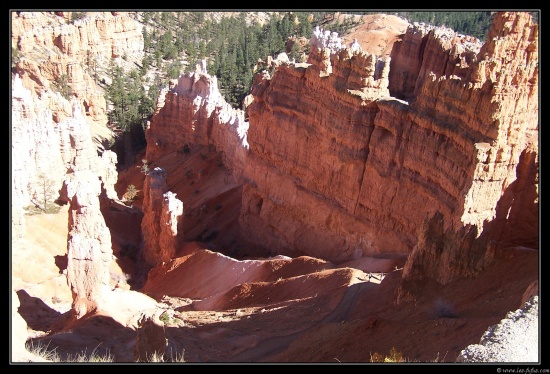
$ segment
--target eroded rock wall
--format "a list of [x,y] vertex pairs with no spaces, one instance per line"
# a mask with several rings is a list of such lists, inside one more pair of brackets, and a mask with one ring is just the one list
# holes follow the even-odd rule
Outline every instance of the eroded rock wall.
[[[451,246],[455,248],[431,275],[444,283],[464,273],[466,268],[475,269],[487,264],[499,251],[507,246],[525,246],[538,249],[538,58],[534,51],[538,49],[538,27],[527,13],[503,12],[496,15],[486,43],[480,50],[475,63],[471,65],[470,82],[455,76],[438,78],[433,74],[423,84],[419,95],[411,106],[419,113],[425,113],[432,107],[433,113],[430,117],[418,118],[416,122],[433,129],[452,141],[452,147],[437,148],[433,158],[442,156],[460,166],[460,172],[464,177],[452,180],[438,179],[438,184],[447,192],[453,192],[453,185],[459,189],[455,199],[456,203],[447,214],[441,209],[445,223],[443,241],[456,241]],[[404,277],[413,276],[414,268],[434,261],[434,256],[427,255],[430,246],[425,248],[421,246],[414,249],[404,270]],[[476,250],[475,261],[465,253],[466,249],[460,244],[467,237],[457,238],[455,234],[467,226],[475,229],[475,240],[472,245]],[[461,157],[449,157],[450,152],[462,153],[462,165],[458,161]],[[446,100],[442,100],[434,93],[443,94]]]
[[232,108],[222,96],[219,90],[216,76],[211,76],[207,73],[204,61],[198,65],[195,72],[182,75],[161,92],[158,98],[156,111],[146,132],[147,147],[146,158],[149,162],[155,162],[168,153],[178,151],[180,157],[184,157],[185,145],[197,144],[214,146],[217,150],[223,152],[224,162],[234,173],[235,177],[239,176],[243,169],[248,147],[247,137],[248,123],[242,110]]
[[[11,12],[11,44],[17,51],[17,70],[24,80],[24,85],[38,94],[50,90],[60,91],[57,83],[62,76],[66,76],[73,95],[80,100],[85,111],[93,121],[103,125],[107,122],[106,104],[103,92],[98,85],[98,77],[103,77],[111,59],[128,55],[140,62],[143,52],[143,36],[141,32],[141,24],[126,12],[87,12],[84,18],[69,22],[67,12]],[[63,116],[65,111],[58,114]]]
[[[366,251],[377,252],[373,246],[375,225],[356,214],[359,193],[364,183],[365,162],[369,156],[368,145],[374,129],[373,122],[376,115],[376,107],[371,105],[370,98],[388,96],[386,70],[388,61],[379,60],[374,56],[357,50],[339,49],[335,52],[312,45],[308,65],[281,64],[272,78],[258,76],[251,94],[254,99],[247,109],[250,120],[248,135],[250,152],[245,169],[246,178],[243,189],[243,205],[240,218],[241,226],[258,245],[264,245],[277,253],[291,254],[304,253],[334,260],[341,260],[359,257]],[[326,39],[334,44],[334,39]]]
[[[73,295],[72,312],[74,317],[81,318],[106,303],[106,291],[110,290],[110,266],[112,259],[111,237],[100,210],[100,199],[118,199],[114,188],[117,178],[117,155],[110,151],[103,151],[98,156],[98,148],[91,130],[92,125],[106,126],[105,99],[85,67],[84,56],[93,51],[93,46],[74,35],[85,28],[82,24],[64,25],[66,19],[47,12],[12,12],[12,58],[16,58],[12,79],[11,118],[12,134],[11,138],[12,184],[11,207],[14,250],[24,232],[25,220],[25,208],[35,205],[45,209],[43,201],[52,206],[54,202],[70,204],[67,220],[67,281]],[[63,97],[57,80],[64,74],[68,77],[68,83],[74,93],[69,97]],[[97,42],[103,45],[111,36],[106,35]],[[73,41],[62,42],[65,37]],[[94,23],[92,16],[88,23]]]
[[413,101],[418,94],[423,82],[432,73],[439,77],[444,75],[466,77],[469,73],[468,66],[475,62],[478,53],[483,43],[476,38],[460,34],[450,29],[443,27],[436,27],[416,22],[408,27],[406,31],[393,46],[392,53],[396,58],[392,59],[390,66],[389,90],[394,97],[407,101]]
[[[62,186],[65,174],[70,171],[75,150],[71,140],[69,125],[74,119],[73,101],[80,103],[78,107],[84,119],[80,126],[93,127],[103,134],[111,132],[107,128],[106,105],[103,92],[96,83],[89,63],[105,64],[118,53],[136,54],[143,53],[143,38],[138,23],[126,13],[88,12],[85,18],[67,24],[70,15],[63,12],[11,12],[11,27],[12,57],[15,64],[12,82],[12,110],[11,114],[12,136],[12,214],[15,237],[21,234],[24,226],[24,207],[35,204],[40,194],[39,187],[46,182],[52,189],[52,201],[56,199]],[[105,150],[98,159],[96,147],[89,150],[90,169],[102,179],[103,187],[108,198],[117,199],[114,187],[117,178],[116,165],[116,154]],[[73,94],[70,98],[62,97],[58,81],[65,74]]]
[[[59,93],[51,92],[38,96],[24,86],[20,78],[17,74],[12,83],[12,136],[11,140],[12,164],[12,212],[15,236],[19,235],[24,224],[24,207],[40,205],[44,197],[44,186],[48,188],[48,204],[60,197],[64,178],[66,174],[74,171],[75,166],[72,162],[85,163],[87,168],[101,179],[106,195],[110,198],[118,198],[114,189],[117,176],[116,169],[117,157],[113,152],[105,150],[100,158],[91,136],[89,125],[82,112],[82,108],[78,102],[65,100]],[[86,145],[77,149],[73,135],[75,131],[85,131],[89,138],[85,138]],[[62,119],[56,117],[51,109],[52,105],[68,114]]]
[[[217,89],[217,82],[199,67],[194,74],[185,74],[160,100],[158,110],[148,131],[148,159],[156,159],[187,144],[211,144],[224,153],[226,164],[243,182],[242,208],[239,220],[242,230],[251,241],[276,253],[292,255],[307,254],[338,262],[377,253],[410,253],[417,243],[424,223],[441,214],[441,237],[455,238],[453,261],[459,261],[471,234],[479,247],[487,251],[486,241],[508,241],[514,245],[533,245],[539,228],[534,224],[538,209],[538,55],[538,26],[532,22],[528,13],[502,12],[497,14],[485,44],[447,29],[412,27],[395,46],[390,60],[342,44],[337,34],[315,30],[307,63],[294,63],[281,56],[271,63],[276,68],[272,77],[266,70],[256,76],[250,96],[245,101],[248,123],[236,132],[232,120],[222,121],[221,113],[233,113],[226,106]],[[510,225],[526,219],[521,233],[511,234]],[[445,282],[462,271],[440,276]],[[455,269],[463,269],[466,264],[457,264]]]
[[98,159],[88,126],[80,110],[79,104],[75,101],[73,119],[68,124],[71,149],[74,153],[70,163],[71,167],[65,179],[62,196],[69,204],[67,268],[67,280],[73,296],[72,312],[74,317],[81,318],[97,309],[105,299],[110,288],[110,264],[113,259],[111,236],[110,232],[105,223],[100,207],[99,197],[102,192],[102,181],[94,170]]
[[[342,51],[312,49],[309,67],[281,66],[271,80],[257,84],[252,92],[254,100],[248,108],[250,155],[245,173],[250,181],[245,182],[241,223],[259,243],[266,242],[278,251],[294,248],[325,258],[351,257],[380,252],[408,252],[416,245],[419,226],[437,212],[442,213],[446,231],[458,232],[470,224],[477,227],[477,237],[495,218],[500,200],[516,177],[520,156],[527,148],[531,164],[518,173],[529,187],[523,189],[531,223],[537,210],[533,190],[538,180],[536,163],[538,100],[537,96],[538,62],[532,51],[536,49],[537,26],[531,22],[527,13],[501,13],[496,16],[492,30],[504,30],[496,38],[491,31],[483,48],[474,40],[439,27],[415,37],[419,30],[411,29],[409,38],[419,37],[418,52],[412,53],[405,48],[395,48],[391,60],[397,71],[371,76],[373,59],[364,58],[363,70],[343,67]],[[410,103],[387,95],[383,83],[376,92],[369,87],[367,95],[357,95],[349,82],[376,82],[376,76],[383,82],[403,82],[402,97],[414,100]],[[522,236],[532,242],[537,230],[536,226]],[[338,144],[346,144],[348,149],[329,146],[329,139]],[[366,74],[360,80],[354,78],[353,70]],[[409,79],[399,80],[407,66]],[[504,239],[494,232],[490,239]],[[419,62],[406,62],[415,55]],[[352,64],[360,59],[354,56]]]

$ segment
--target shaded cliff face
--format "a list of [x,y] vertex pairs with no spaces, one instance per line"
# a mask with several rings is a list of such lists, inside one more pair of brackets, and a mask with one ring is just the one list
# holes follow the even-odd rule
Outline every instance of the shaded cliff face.
[[[328,49],[312,46],[308,66],[281,65],[272,78],[257,82],[252,91],[253,103],[246,109],[250,120],[248,135],[250,152],[245,171],[247,178],[243,190],[243,206],[240,219],[241,224],[256,242],[271,248],[277,253],[294,254],[301,252],[334,260],[344,260],[359,257],[368,252],[377,253],[373,245],[375,225],[368,229],[369,222],[357,215],[358,199],[365,178],[365,162],[370,155],[368,145],[374,130],[372,124],[376,115],[376,107],[369,105],[369,98],[387,96],[387,62],[367,53],[345,49],[333,54]],[[405,248],[394,248],[395,253]]]
[[[538,61],[536,57],[538,29],[527,13],[497,13],[486,44],[444,28],[427,28],[413,24],[395,45],[390,58],[371,55],[352,43],[348,49],[337,34],[317,29],[312,38],[308,63],[295,64],[281,58],[272,77],[265,72],[256,76],[251,94],[246,101],[247,123],[219,97],[216,80],[203,70],[183,76],[163,99],[148,131],[148,159],[157,159],[187,144],[209,144],[223,152],[226,164],[243,184],[242,205],[239,222],[248,239],[272,253],[292,255],[306,254],[336,261],[342,261],[378,253],[409,253],[417,243],[422,224],[441,214],[444,234],[454,238],[472,230],[483,257],[489,240],[516,245],[536,246],[538,203],[536,196],[538,177]],[[519,220],[526,222],[518,234],[502,229]]]
[[[532,192],[538,180],[536,174],[538,114],[538,62],[535,53],[538,28],[526,13],[502,13],[497,15],[486,45],[474,56],[479,45],[446,29],[436,29],[426,33],[411,27],[401,41],[395,44],[387,77],[390,86],[404,83],[399,95],[414,101],[410,103],[389,97],[382,84],[378,91],[370,89],[368,95],[356,95],[350,82],[355,82],[353,65],[359,58],[355,57],[345,66],[342,52],[334,53],[326,47],[318,52],[312,47],[309,67],[287,66],[279,68],[272,79],[258,83],[252,91],[254,101],[248,108],[250,153],[245,174],[250,180],[244,184],[241,223],[253,233],[258,244],[267,242],[279,252],[299,250],[325,258],[339,259],[379,252],[408,252],[415,246],[420,224],[438,212],[443,214],[446,230],[456,231],[467,225],[476,225],[478,235],[495,220],[501,199],[520,174],[525,181],[514,184],[530,186],[517,190],[515,204],[526,203],[520,210],[529,212],[531,223],[539,208]],[[376,69],[371,79],[366,73],[372,73],[371,65],[363,63],[359,81],[377,82]],[[536,225],[523,232],[523,244],[532,245],[537,229]],[[525,158],[529,172],[516,172],[523,152],[530,153]],[[490,239],[503,240],[493,229]],[[414,46],[399,47],[416,39]],[[407,63],[414,56],[419,60]],[[516,234],[515,245],[520,241]]]
[[[445,223],[441,239],[455,249],[446,251],[444,256],[435,255],[429,249],[432,245],[414,247],[408,266],[404,270],[404,279],[413,276],[415,267],[439,263],[432,275],[444,283],[459,275],[470,274],[494,259],[508,246],[523,246],[538,249],[538,57],[534,51],[538,49],[538,25],[533,24],[527,13],[498,13],[486,41],[468,72],[471,82],[454,76],[449,77],[432,75],[423,84],[419,95],[411,106],[420,112],[435,108],[431,119],[418,116],[416,122],[430,125],[434,133],[443,133],[454,142],[441,142],[433,156],[447,156],[453,153],[464,152],[466,178],[438,178],[439,185],[452,194],[454,184],[460,189],[455,208],[447,214],[441,209]],[[443,94],[451,100],[441,101],[434,93]],[[463,246],[468,240],[472,245]],[[472,234],[475,230],[474,238],[468,239]],[[461,230],[468,233],[458,235]]]

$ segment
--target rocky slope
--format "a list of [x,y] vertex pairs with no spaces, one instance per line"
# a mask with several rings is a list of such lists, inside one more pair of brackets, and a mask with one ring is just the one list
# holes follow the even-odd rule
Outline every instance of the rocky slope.
[[[247,103],[245,123],[240,113],[227,109],[216,97],[216,80],[203,71],[182,77],[166,96],[148,131],[147,159],[153,162],[182,144],[210,144],[223,153],[226,165],[243,184],[242,205],[239,221],[249,240],[271,253],[296,255],[303,253],[335,261],[343,261],[379,253],[409,253],[417,243],[417,235],[423,224],[440,212],[443,222],[442,231],[455,242],[473,230],[473,239],[447,258],[447,266],[452,262],[458,276],[468,274],[467,267],[479,268],[483,261],[471,258],[461,271],[460,257],[466,258],[464,246],[486,246],[487,241],[494,240],[505,245],[523,245],[536,248],[538,235],[536,186],[538,182],[538,62],[536,54],[538,29],[524,13],[500,13],[485,45],[447,29],[412,25],[394,47],[391,58],[379,57],[356,48],[345,48],[338,36],[318,29],[312,38],[308,64],[294,64],[281,57],[273,77],[268,74],[258,75]],[[514,215],[519,213],[525,223],[521,231],[502,230],[507,225],[521,220]],[[436,275],[443,283],[455,275]],[[510,222],[502,217],[508,210]],[[413,56],[421,56],[417,61],[409,61]]]
[[[359,42],[345,43],[334,33],[315,30],[307,63],[292,63],[283,55],[272,61],[275,71],[258,74],[244,111],[232,109],[219,93],[216,77],[210,76],[203,65],[174,81],[159,96],[157,110],[147,130],[146,159],[152,171],[125,170],[116,181],[116,154],[95,148],[93,126],[102,120],[101,109],[89,110],[91,100],[77,88],[71,102],[45,88],[56,76],[48,66],[64,69],[65,61],[79,61],[98,37],[97,55],[116,57],[123,53],[139,52],[139,25],[128,14],[104,13],[65,26],[66,14],[14,13],[12,38],[28,56],[17,63],[12,95],[13,151],[26,150],[12,165],[12,209],[16,274],[11,275],[19,302],[14,304],[13,355],[20,354],[24,337],[56,347],[64,357],[93,347],[124,362],[140,359],[155,350],[173,354],[185,351],[188,362],[370,361],[374,352],[386,353],[395,346],[412,360],[433,361],[439,351],[448,353],[451,362],[465,346],[478,342],[482,333],[538,292],[538,29],[527,13],[499,12],[484,45],[443,28],[428,29],[412,24],[395,44],[389,57],[363,51]],[[34,198],[41,171],[51,177],[68,207],[50,219],[54,234],[62,238],[51,253],[43,253],[49,274],[38,288],[23,270],[29,249],[39,242],[22,210]],[[143,194],[132,206],[124,206],[117,198],[133,182]],[[58,48],[61,59],[36,64],[37,56]],[[251,254],[273,255],[269,258],[246,258]],[[234,259],[211,249],[234,253]],[[32,19],[43,32],[32,31]],[[41,25],[56,19],[58,26]],[[416,344],[419,332],[425,344]]]
[[497,325],[491,326],[483,335],[479,344],[470,345],[463,350],[457,360],[457,362],[535,362],[540,360],[538,345],[539,334],[538,323],[539,314],[538,303],[538,296],[534,296],[525,303],[523,307],[513,312],[508,313],[505,318]]
[[[76,320],[105,307],[110,296],[104,291],[117,281],[111,277],[122,272],[114,261],[110,233],[100,209],[107,200],[119,200],[114,186],[118,178],[116,167],[117,157],[114,152],[102,149],[101,142],[112,136],[106,126],[106,106],[102,91],[85,67],[92,55],[95,61],[109,60],[121,53],[143,52],[143,41],[138,24],[126,14],[90,13],[86,18],[67,25],[69,15],[61,12],[11,12],[11,20],[13,69],[11,108],[12,136],[11,140],[12,180],[11,209],[12,225],[12,249],[15,253],[13,267],[19,270],[12,274],[13,285],[21,298],[23,287],[30,296],[43,289],[58,289],[45,299],[56,310],[66,311],[65,304],[69,300]],[[25,223],[32,218],[26,214],[33,206],[46,211],[45,200],[63,205],[67,204],[70,209],[60,209],[65,222],[50,232]],[[63,96],[58,81],[64,74],[73,93],[70,97]],[[54,263],[53,269],[36,271],[34,260]],[[37,243],[28,242],[28,237],[31,230],[36,230],[44,236]],[[28,247],[37,246],[37,251],[51,245],[51,249],[42,256],[33,255]],[[64,236],[61,248],[57,247],[57,236]],[[41,287],[29,287],[28,282],[41,284]],[[28,336],[27,332],[19,331],[20,336]],[[54,222],[46,222],[46,228]],[[72,300],[66,299],[72,292]]]
[[[88,127],[96,146],[101,147],[101,142],[113,135],[107,128],[106,104],[103,92],[93,78],[87,59],[91,58],[104,70],[109,60],[124,54],[143,54],[143,39],[139,25],[126,13],[113,14],[109,12],[88,13],[86,18],[68,24],[69,13],[57,12],[11,12],[11,44],[17,51],[17,57],[12,56],[17,77],[12,82],[12,153],[24,156],[13,158],[12,167],[12,204],[18,208],[13,210],[14,217],[20,212],[22,207],[28,205],[36,192],[40,174],[47,176],[53,189],[60,190],[74,150],[70,142],[70,130],[75,104],[83,114],[80,126]],[[104,168],[106,173],[100,172],[112,187],[117,177],[112,158],[108,151],[102,158],[114,167],[90,166],[96,171]],[[66,75],[73,95],[69,98],[63,97],[57,82],[62,75]],[[111,198],[117,196],[113,191],[108,193]],[[96,152],[93,144],[89,151]]]

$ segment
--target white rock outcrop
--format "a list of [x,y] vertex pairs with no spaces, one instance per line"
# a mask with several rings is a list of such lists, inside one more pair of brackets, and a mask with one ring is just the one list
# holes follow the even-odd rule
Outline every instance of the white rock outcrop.
[[470,345],[463,350],[457,358],[457,362],[502,362],[525,363],[535,363],[540,361],[539,346],[539,321],[538,296],[533,296],[530,300],[526,302],[523,308],[508,313],[506,317],[499,324],[491,326],[483,335],[479,344]]

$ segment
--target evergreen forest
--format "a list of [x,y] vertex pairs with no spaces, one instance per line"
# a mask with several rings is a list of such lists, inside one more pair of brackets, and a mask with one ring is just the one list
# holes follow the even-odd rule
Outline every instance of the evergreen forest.
[[[307,52],[294,42],[289,50],[286,42],[292,37],[304,37],[309,40],[316,26],[344,35],[359,22],[353,16],[341,23],[335,20],[335,12],[300,11],[292,12],[274,12],[261,23],[247,12],[234,12],[215,17],[213,12],[155,12],[135,12],[135,18],[143,24],[144,56],[140,64],[131,71],[124,71],[114,63],[107,68],[111,83],[106,87],[107,97],[112,107],[109,118],[124,131],[130,131],[133,126],[140,125],[153,113],[159,89],[167,85],[167,81],[187,72],[194,71],[197,63],[203,59],[207,60],[207,73],[217,76],[220,90],[226,100],[234,107],[241,107],[244,97],[249,93],[258,59],[266,60],[267,56],[275,57],[282,52],[286,52],[291,60],[299,61]],[[399,16],[411,23],[418,22],[449,27],[462,34],[471,35],[483,40],[491,24],[492,11],[458,11],[450,12],[420,11],[390,12],[385,13]],[[348,12],[353,15],[384,13],[379,11]]]

